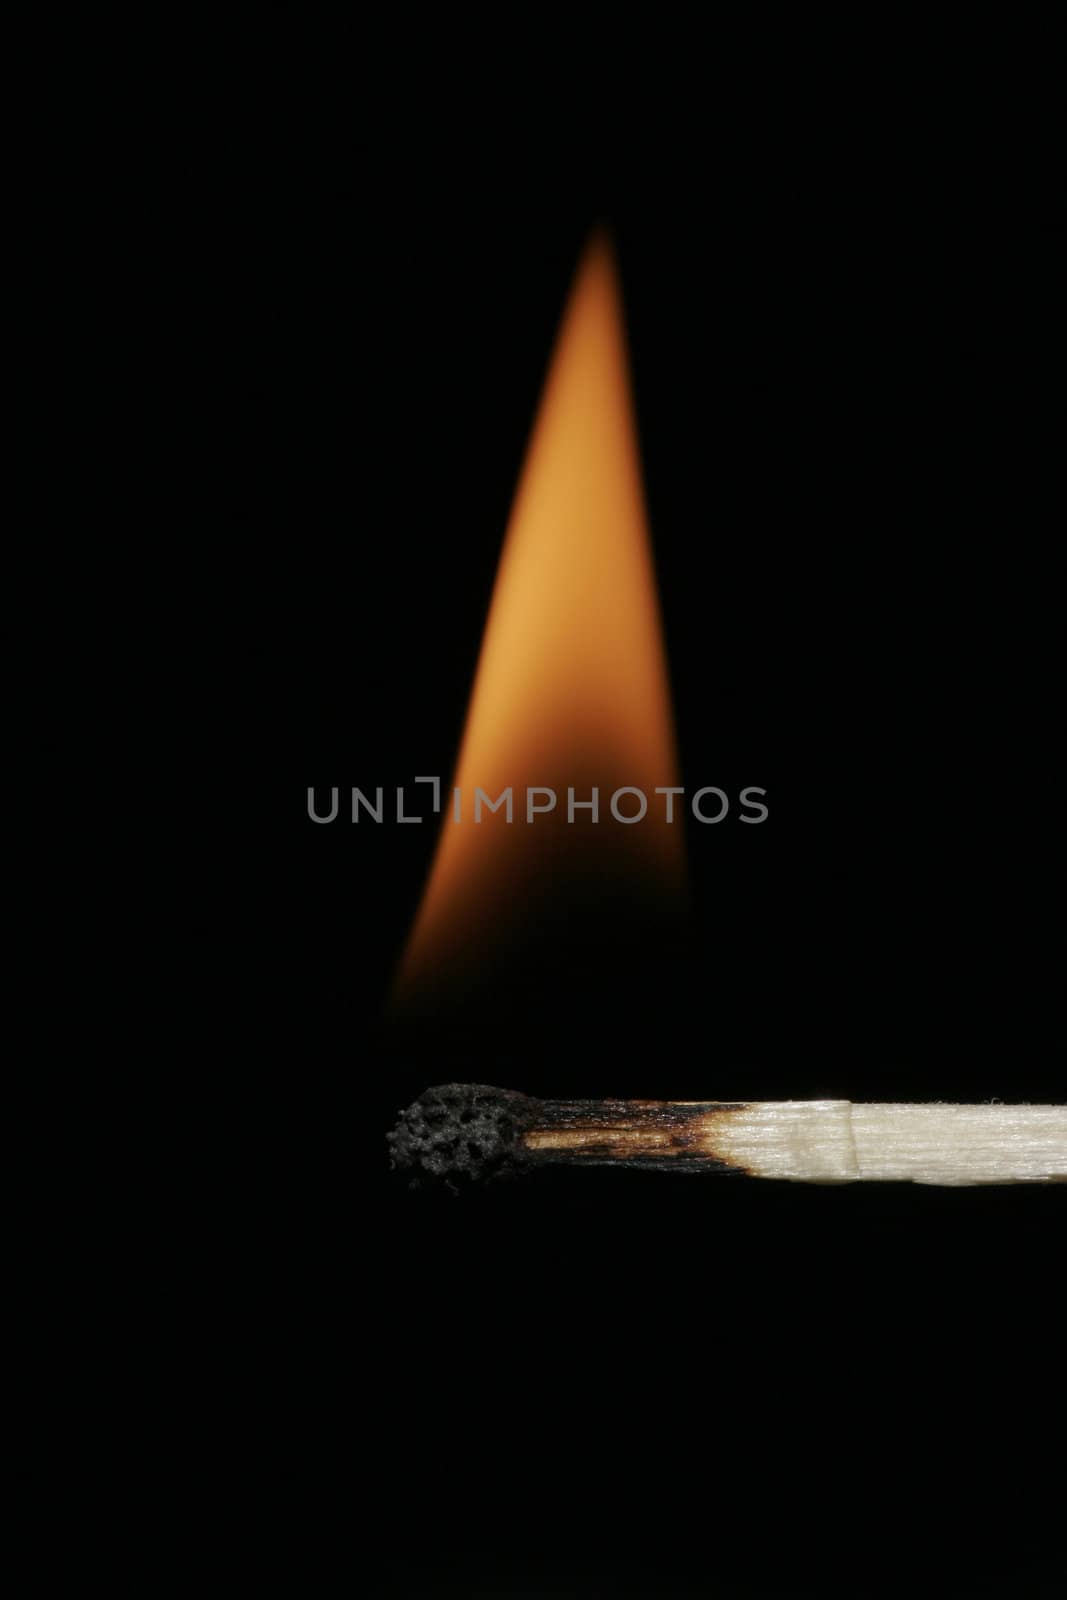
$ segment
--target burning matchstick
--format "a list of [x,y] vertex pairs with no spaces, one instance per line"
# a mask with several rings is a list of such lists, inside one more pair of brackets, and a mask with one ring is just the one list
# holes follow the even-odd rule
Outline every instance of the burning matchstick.
[[[530,906],[585,907],[590,883],[619,885],[613,904],[644,905],[654,885],[658,916],[685,903],[683,834],[666,808],[652,816],[613,813],[618,827],[598,822],[599,795],[682,795],[627,355],[621,286],[610,240],[597,231],[584,253],[563,317],[512,508],[452,787],[454,795],[484,795],[487,814],[452,812],[444,827],[396,981],[392,1004],[437,1016],[457,976],[461,994],[481,963],[492,974]],[[403,1114],[389,1139],[394,1165],[433,1177],[489,1177],[555,1163],[597,1164],[699,1174],[730,1173],[803,1182],[908,1181],[939,1185],[1038,1183],[1067,1180],[1067,1106],[853,1103],[841,1100],[758,1102],[548,1101],[481,1086],[450,1085],[428,1091]],[[511,826],[511,796],[520,791],[567,794],[567,811],[553,804],[541,830]]]
[[1067,1106],[1018,1104],[856,1103],[844,1100],[741,1102],[683,1102],[631,1100],[537,1100],[517,1092],[479,1085],[450,1084],[425,1091],[400,1117],[388,1140],[394,1165],[417,1176],[491,1178],[561,1163],[715,1175],[735,1174],[799,1182],[907,1181],[940,1186],[1067,1182]]

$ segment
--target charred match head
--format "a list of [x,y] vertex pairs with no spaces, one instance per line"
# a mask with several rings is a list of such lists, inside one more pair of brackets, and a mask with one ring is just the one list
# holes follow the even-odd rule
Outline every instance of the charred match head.
[[402,1113],[388,1139],[392,1160],[398,1168],[411,1169],[416,1177],[484,1179],[499,1176],[521,1164],[525,1154],[520,1137],[532,1121],[537,1102],[517,1092],[473,1084],[449,1084],[427,1090]]

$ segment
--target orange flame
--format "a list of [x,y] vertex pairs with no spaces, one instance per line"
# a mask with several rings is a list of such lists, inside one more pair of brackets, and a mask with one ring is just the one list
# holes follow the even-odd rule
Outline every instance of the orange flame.
[[[618,278],[610,241],[598,232],[584,254],[568,301],[512,509],[451,793],[443,797],[441,835],[426,889],[401,966],[397,992],[407,990],[458,957],[490,946],[523,898],[563,875],[577,833],[584,860],[599,852],[618,874],[620,853],[667,892],[680,894],[684,871],[681,823],[667,824],[665,803],[653,791],[678,784],[668,681],[642,488]],[[623,826],[607,812],[611,794],[622,785],[640,788],[651,803],[641,823]],[[526,823],[526,786],[554,787],[559,797],[555,811]],[[514,821],[483,808],[478,822],[472,814],[476,787],[495,800],[507,786],[514,790]],[[595,784],[600,790],[600,821],[581,808],[567,820],[567,789],[587,801]],[[460,820],[455,820],[454,789],[460,790]]]

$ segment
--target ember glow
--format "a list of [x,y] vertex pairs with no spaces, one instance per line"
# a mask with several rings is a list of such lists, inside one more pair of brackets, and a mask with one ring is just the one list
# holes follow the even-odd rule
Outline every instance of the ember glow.
[[[609,238],[598,232],[584,254],[565,311],[510,516],[453,783],[465,796],[541,785],[588,800],[595,786],[605,798],[624,785],[647,793],[679,786],[667,673],[642,487],[617,270]],[[446,790],[439,844],[401,967],[397,992],[404,993],[453,958],[456,950],[490,946],[529,897],[565,891],[568,873],[602,856],[602,871],[654,882],[665,901],[680,897],[684,881],[683,829],[668,825],[662,799],[636,827],[602,827],[582,806],[559,806],[540,829],[508,827],[504,813],[466,807],[457,822]]]

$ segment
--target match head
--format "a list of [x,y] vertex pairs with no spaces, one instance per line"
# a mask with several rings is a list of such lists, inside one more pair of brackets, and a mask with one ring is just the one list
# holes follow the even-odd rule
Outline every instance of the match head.
[[520,1135],[530,1123],[536,1102],[517,1092],[473,1084],[449,1084],[427,1090],[402,1113],[387,1140],[395,1167],[414,1170],[415,1175],[445,1179],[464,1177],[474,1180],[491,1178],[518,1167],[525,1158]]

